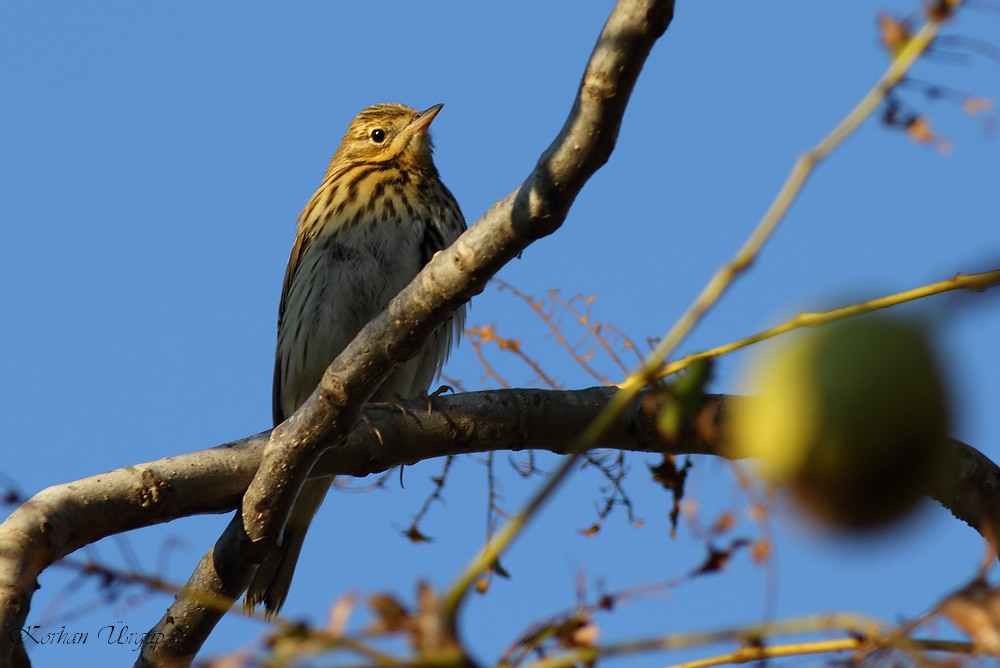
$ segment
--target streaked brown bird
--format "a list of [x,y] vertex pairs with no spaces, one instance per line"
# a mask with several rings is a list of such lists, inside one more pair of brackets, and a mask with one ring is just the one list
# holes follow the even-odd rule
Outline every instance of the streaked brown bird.
[[[273,386],[273,417],[275,426],[284,421],[311,395],[328,365],[437,252],[449,246],[466,227],[459,205],[440,179],[432,158],[432,143],[427,129],[443,105],[420,112],[400,104],[379,104],[361,111],[350,125],[330,163],[321,184],[300,215],[285,276],[279,310],[276,358]],[[277,549],[258,568],[244,600],[248,610],[262,603],[269,615],[275,614],[285,601],[305,534],[331,483],[333,478],[307,480],[296,500]],[[393,372],[373,396],[373,400],[386,401],[425,394],[456,341],[464,320],[464,307],[429,337],[419,354]]]

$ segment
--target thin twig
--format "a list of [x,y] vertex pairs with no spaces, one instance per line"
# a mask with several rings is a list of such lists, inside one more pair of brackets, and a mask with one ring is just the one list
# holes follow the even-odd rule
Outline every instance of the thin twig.
[[656,378],[660,379],[678,372],[701,360],[719,357],[800,328],[820,326],[846,318],[868,313],[950,291],[961,290],[981,291],[1000,284],[1000,269],[991,271],[973,274],[958,274],[952,278],[886,296],[823,312],[801,313],[784,323],[730,343],[684,357],[663,366],[656,374]]

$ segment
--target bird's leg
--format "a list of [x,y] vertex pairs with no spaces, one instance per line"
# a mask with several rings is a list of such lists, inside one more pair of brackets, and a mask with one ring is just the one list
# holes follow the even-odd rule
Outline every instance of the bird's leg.
[[367,408],[361,412],[361,419],[372,433],[377,437],[380,445],[384,445],[384,440],[380,430],[366,412]]
[[[385,401],[381,401],[369,402],[362,414],[362,419],[368,427],[377,437],[381,445],[384,444],[383,438],[379,430],[367,413],[370,410],[376,410],[399,411],[404,417],[413,418],[415,417],[404,405],[397,403],[405,400],[397,394],[394,401],[389,402]],[[430,393],[422,392],[420,396],[413,399],[421,398],[427,401],[427,414],[431,414],[433,409],[432,400],[437,397],[449,392],[453,392],[453,387],[446,385],[441,385],[437,389]]]
[[442,384],[437,389],[430,393],[424,393],[427,403],[427,411],[428,415],[431,414],[433,408],[432,404],[432,400],[449,392],[453,393],[454,389],[450,386],[446,384]]

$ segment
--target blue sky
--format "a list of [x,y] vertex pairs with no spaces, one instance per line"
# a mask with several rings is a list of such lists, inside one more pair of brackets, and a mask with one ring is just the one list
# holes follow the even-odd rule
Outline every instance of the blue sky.
[[[218,444],[268,427],[277,300],[296,219],[354,113],[374,102],[399,101],[418,108],[446,104],[433,126],[437,166],[471,222],[521,181],[560,127],[610,3],[334,3],[105,4],[3,3],[0,7],[0,297],[7,320],[0,335],[7,354],[0,406],[9,456],[0,468],[25,494],[99,472]],[[766,207],[794,160],[847,112],[885,68],[874,24],[878,9],[910,14],[915,1],[727,3],[680,2],[674,24],[650,56],[625,117],[616,152],[578,198],[562,230],[534,245],[500,273],[526,294],[594,295],[593,315],[641,341],[663,334],[720,263],[735,251]],[[818,170],[763,255],[682,347],[687,352],[727,342],[802,311],[832,307],[999,265],[1000,150],[986,119],[910,91],[904,98],[956,147],[947,157],[870,121]],[[905,527],[864,543],[825,535],[780,509],[770,527],[778,549],[771,569],[754,566],[741,554],[725,573],[635,601],[597,620],[607,641],[757,622],[772,610],[780,616],[853,609],[890,620],[914,616],[972,575],[983,550],[976,534],[930,503]],[[686,528],[668,538],[668,497],[646,481],[646,458],[635,456],[629,486],[642,527],[616,513],[595,538],[576,532],[594,521],[602,480],[589,470],[578,473],[503,560],[513,576],[467,606],[468,641],[484,662],[495,658],[529,623],[573,605],[578,573],[612,591],[675,578],[700,564],[705,546]],[[391,591],[409,599],[420,576],[443,588],[485,535],[486,472],[477,458],[460,462],[424,528],[436,541],[415,547],[400,537],[440,469],[438,461],[407,469],[404,489],[330,495],[315,524],[284,612],[322,622],[328,603],[345,591]],[[996,399],[1000,394],[1000,310],[994,294],[937,299],[918,310],[934,322],[953,391],[956,436],[1000,459]],[[66,597],[67,571],[46,572],[28,621],[93,631],[110,623],[148,629],[170,601],[164,594],[98,605],[93,583]],[[501,334],[518,338],[568,388],[593,384],[546,336],[544,326],[511,295],[491,288],[473,302],[469,324],[495,324]],[[145,567],[180,583],[229,519],[212,515],[131,534],[126,541]],[[918,65],[914,77],[976,95],[1000,98],[996,61],[940,55]],[[689,489],[703,526],[726,508],[742,516],[745,505],[726,464],[699,459]],[[125,648],[34,649],[35,665],[131,663]],[[220,624],[204,655],[248,646],[266,627],[234,616]],[[969,10],[946,32],[995,42],[1000,16]],[[470,389],[489,386],[469,344],[456,351],[446,371]],[[533,486],[501,464],[504,503],[510,511]],[[713,390],[738,391],[742,354],[720,362]],[[104,541],[88,553],[126,568],[120,541]],[[534,381],[516,362],[497,358],[512,385]],[[159,571],[165,543],[182,540]],[[670,662],[665,655],[635,659],[631,665]],[[757,535],[743,518],[736,534]]]

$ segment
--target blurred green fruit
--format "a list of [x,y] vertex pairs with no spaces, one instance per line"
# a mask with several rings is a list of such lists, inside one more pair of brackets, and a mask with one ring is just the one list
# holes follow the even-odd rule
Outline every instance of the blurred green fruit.
[[947,398],[938,366],[924,329],[911,322],[871,316],[830,325],[799,337],[756,363],[750,379],[759,392],[734,417],[736,455],[762,459],[765,473],[788,486],[805,510],[836,526],[847,528],[870,528],[898,518],[914,506],[929,487],[948,428]]

